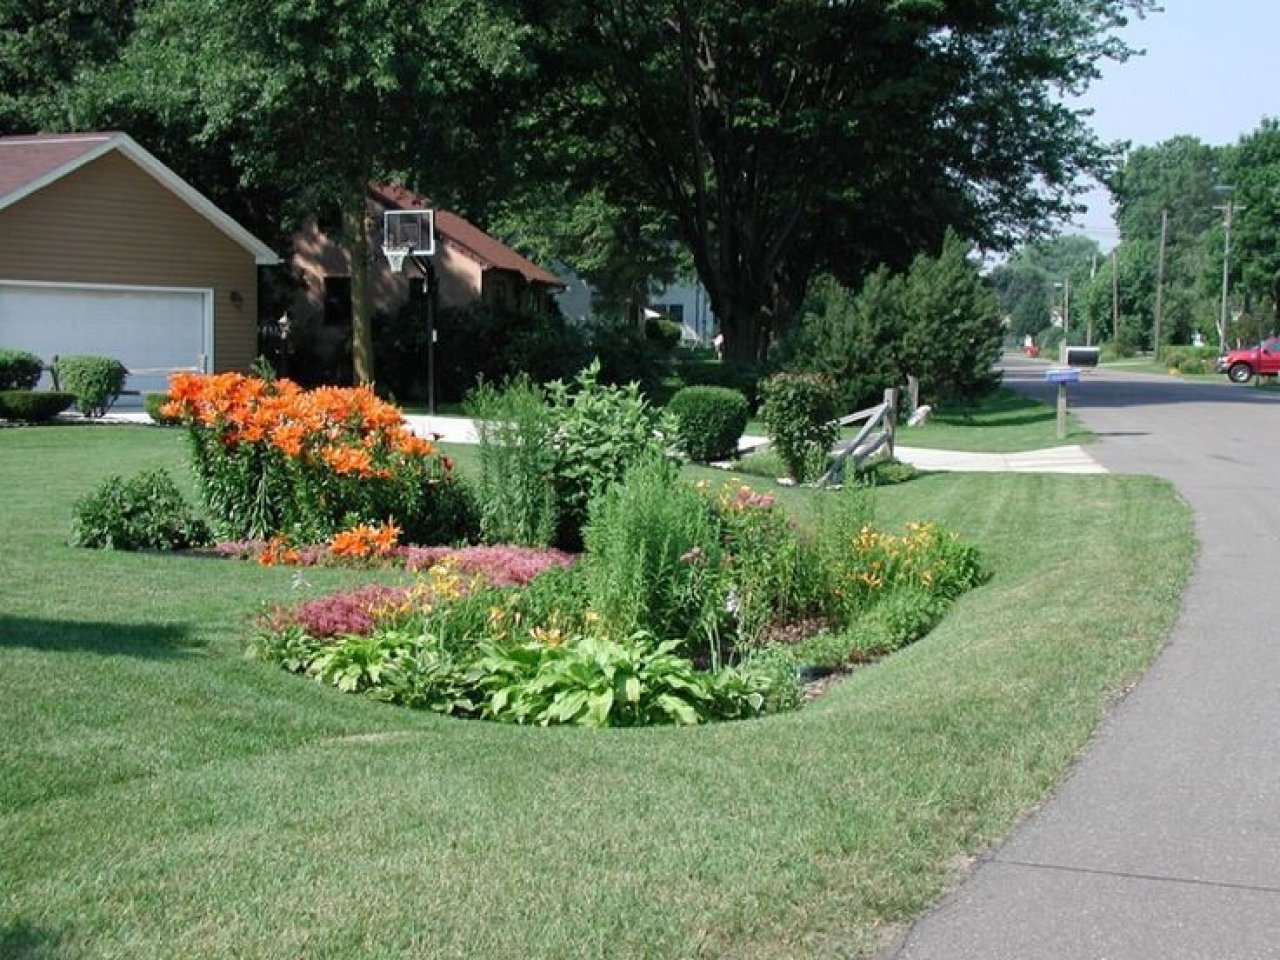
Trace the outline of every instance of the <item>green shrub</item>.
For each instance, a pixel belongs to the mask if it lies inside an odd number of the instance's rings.
[[[678,373],[682,381],[689,386],[719,386],[739,391],[747,400],[750,411],[754,412],[759,408],[762,374],[759,368],[710,359],[691,359],[680,363]]]
[[[530,643],[514,647],[493,648],[476,664],[485,697],[480,704],[483,717],[522,724],[612,727],[670,724],[689,725],[716,719],[732,719],[759,714],[765,709],[771,687],[769,675],[727,668],[714,673],[696,671],[692,662],[675,654],[678,641],[659,642],[643,632],[617,640],[588,636],[557,645]]]
[[[587,336],[561,317],[477,304],[461,308],[442,308],[437,313],[438,344],[435,352],[437,400],[461,401],[478,382],[501,383],[522,373],[536,383],[572,376],[592,359]],[[426,396],[427,339],[420,303],[413,299],[393,317],[375,316],[375,364],[381,384],[401,398]]]
[[[67,393],[21,389],[0,390],[0,418],[18,421],[40,422],[50,420],[73,405],[76,399],[73,394]]]
[[[210,538],[208,528],[193,512],[167,472],[163,469],[141,473],[127,480],[112,474],[95,491],[76,502],[71,544],[76,546],[124,550],[156,549],[169,550],[207,544]]]
[[[168,392],[147,392],[143,396],[145,410],[154,423],[167,426],[180,425],[181,417],[166,415],[160,409],[168,402]]]
[[[652,317],[645,320],[645,337],[656,344],[664,351],[674,351],[679,344],[682,333],[681,325],[664,317]]]
[[[555,475],[558,542],[567,549],[575,549],[581,544],[581,532],[591,501],[623,478],[630,466],[641,461],[665,454],[666,436],[674,433],[669,419],[649,406],[635,383],[621,388],[600,383],[600,364],[594,363],[579,373],[571,385],[559,380],[546,387],[554,426]]]
[[[736,455],[738,444],[749,418],[749,409],[745,395],[732,389],[712,386],[692,386],[680,390],[672,398],[666,410],[676,419],[678,447],[692,460],[701,463],[731,459]]]
[[[672,352],[659,342],[648,338],[643,332],[630,325],[604,322],[597,325],[591,334],[591,350],[600,365],[598,376],[600,383],[619,386],[635,384],[647,398],[660,389],[663,381],[672,371]]]
[[[1198,375],[1212,372],[1209,363],[1204,360],[1197,357],[1190,357],[1182,361],[1178,368],[1180,373],[1190,375]]]
[[[947,606],[947,600],[926,589],[912,587],[892,591],[883,597],[849,628],[847,635],[850,641],[850,656],[856,659],[864,659],[892,653],[922,638],[941,620]]]
[[[763,402],[761,412],[773,444],[792,477],[798,482],[808,482],[822,473],[838,434],[836,392],[829,378],[817,374],[783,373],[771,377],[762,384]]]
[[[1116,339],[1103,344],[1100,351],[1100,361],[1105,363],[1133,358],[1135,351],[1133,344],[1127,340]],[[1059,335],[1059,345],[1062,339]]]
[[[606,491],[592,504],[590,521],[584,532],[587,555],[584,561],[587,591],[592,607],[612,637],[644,631],[664,640],[690,641],[714,660],[718,653],[716,638],[725,607],[724,579],[721,574],[720,528],[706,499],[696,490],[680,481],[676,467],[656,456],[633,466],[622,482]]]
[[[920,476],[920,471],[911,464],[893,459],[880,459],[870,464],[866,464],[858,468],[855,475],[857,482],[875,486],[885,486],[908,482]]]
[[[36,386],[43,370],[43,363],[39,357],[27,351],[8,349],[0,349],[0,390],[33,390]]]
[[[58,357],[55,366],[55,376],[60,389],[75,394],[77,407],[86,417],[95,418],[103,416],[116,401],[124,387],[128,372],[123,364],[113,358],[98,356],[72,356]]]
[[[481,536],[486,542],[544,546],[554,541],[557,525],[553,415],[543,390],[523,376],[499,389],[483,383],[468,395],[466,412],[476,420],[479,443],[479,470],[476,482]]]

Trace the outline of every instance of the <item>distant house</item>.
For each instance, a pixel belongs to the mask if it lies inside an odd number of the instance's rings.
[[[566,285],[559,277],[533,263],[456,214],[439,208],[435,210],[436,253],[432,261],[438,280],[439,307],[463,307],[475,303],[534,312],[551,312],[554,308],[554,295]],[[349,331],[351,320],[351,250],[323,230],[314,217],[295,234],[290,265],[302,284],[289,310],[290,323],[319,324],[328,329]],[[381,241],[375,241],[371,261],[372,306],[375,313],[395,314],[412,296],[416,268],[407,264],[401,272],[394,274],[378,249]],[[430,209],[430,204],[416,193],[397,185],[372,184],[368,192],[369,211],[379,232],[384,210]]]
[[[0,347],[30,350],[48,362],[56,355],[97,354],[115,357],[133,372],[127,386],[134,390],[164,390],[168,370],[180,368],[214,371],[246,369],[257,354],[258,267],[278,263],[275,253],[123,132],[0,137]]]
[[[649,297],[643,316],[660,315],[681,326],[681,343],[687,346],[710,345],[718,329],[718,324],[710,305],[709,295],[699,281],[669,284]],[[594,305],[595,292],[588,282],[567,267],[563,272],[567,280],[564,290],[556,297],[561,310],[568,318],[581,325],[589,325],[596,320]]]

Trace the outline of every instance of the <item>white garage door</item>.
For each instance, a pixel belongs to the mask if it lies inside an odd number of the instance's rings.
[[[0,347],[29,350],[48,362],[56,355],[91,354],[115,357],[132,371],[126,389],[141,392],[166,389],[169,369],[198,367],[212,369],[212,318],[210,291],[24,284],[0,282]]]

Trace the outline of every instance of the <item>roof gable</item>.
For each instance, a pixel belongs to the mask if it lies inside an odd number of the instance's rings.
[[[0,138],[0,210],[7,208],[113,150],[127,157],[253,256],[258,265],[275,265],[280,260],[269,247],[246,230],[203,195],[125,134],[117,132],[76,134],[46,134]]]
[[[464,250],[484,268],[510,271],[521,275],[527,282],[556,287],[565,287],[565,281],[556,275],[538,266],[468,221],[450,211],[435,208],[436,234]],[[431,206],[423,197],[400,185],[372,184],[369,189],[373,199],[385,207],[392,209],[427,209]]]

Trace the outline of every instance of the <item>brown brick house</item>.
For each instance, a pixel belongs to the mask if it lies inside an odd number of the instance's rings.
[[[475,303],[534,312],[553,312],[555,294],[565,287],[564,280],[534,264],[466,220],[446,210],[435,209],[436,253],[432,261],[438,280],[438,305],[443,308],[460,307]],[[350,329],[350,250],[328,235],[312,217],[294,236],[290,266],[302,285],[289,310],[290,322],[308,330],[317,327]],[[393,314],[409,299],[416,268],[407,264],[400,273],[392,273],[375,240],[371,261],[372,308],[375,313]],[[429,209],[427,201],[406,188],[394,185],[372,184],[368,192],[369,213],[380,236],[382,215],[385,210]]]
[[[0,347],[28,349],[48,361],[54,355],[86,353],[114,356],[132,370],[195,368],[213,371],[246,368],[257,354],[257,267],[278,263],[275,253],[124,133],[94,133],[0,137]],[[136,390],[163,389],[165,373],[131,375],[129,387]]]

